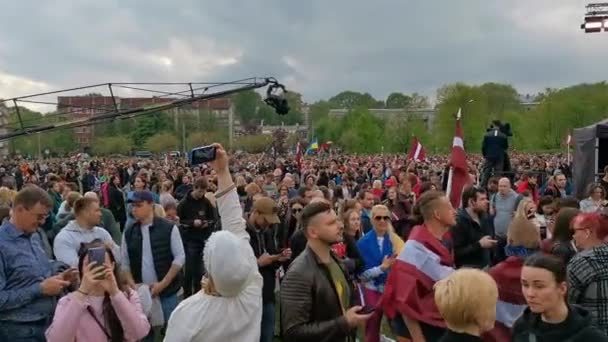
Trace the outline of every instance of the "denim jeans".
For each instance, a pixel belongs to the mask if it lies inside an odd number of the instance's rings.
[[[46,342],[45,332],[48,326],[46,319],[41,321],[33,322],[22,322],[0,321],[0,341],[23,342]]]
[[[177,294],[174,294],[169,296],[164,297],[160,297],[161,305],[165,322],[165,327],[172,313],[178,305],[178,301]],[[149,334],[142,340],[145,342],[153,342],[157,340],[156,336],[160,330],[153,327],[151,327]]]
[[[161,305],[165,322],[165,326],[167,324],[172,313],[176,308],[178,304],[178,300],[177,295],[176,293],[169,296],[164,297],[160,297]]]
[[[272,302],[263,304],[263,310],[261,327],[261,331],[260,342],[273,342],[274,338],[275,318],[275,304]]]

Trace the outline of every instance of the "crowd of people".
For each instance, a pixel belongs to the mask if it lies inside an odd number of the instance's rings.
[[[608,258],[608,166],[598,184],[572,184],[570,168],[563,156],[513,153],[509,155],[510,172],[495,172],[480,186],[488,171],[482,156],[468,155],[470,177],[458,208],[446,197],[449,157],[433,155],[423,161],[410,161],[405,156],[385,155],[363,156],[327,153],[303,158],[239,154],[230,155],[216,144],[216,159],[207,165],[188,165],[186,160],[122,159],[7,161],[0,169],[0,341],[191,341],[356,341],[554,341],[608,341],[608,272],[603,264]],[[570,195],[574,186],[585,186],[588,196],[580,201]]]

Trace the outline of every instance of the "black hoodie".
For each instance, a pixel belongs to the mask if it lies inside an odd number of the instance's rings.
[[[532,313],[528,307],[521,317],[515,323],[513,329],[513,342],[528,342],[532,341],[541,342],[584,342],[588,341],[597,342],[604,342],[608,341],[608,337],[602,332],[590,323],[591,319],[590,314],[586,310],[579,306],[570,304],[568,316],[564,322],[556,324],[551,324],[541,321],[540,314]]]
[[[217,221],[216,210],[208,199],[204,197],[200,199],[196,199],[192,197],[192,190],[190,190],[177,206],[177,214],[180,219],[182,230],[182,238],[186,244],[189,242],[204,243],[210,236],[214,230],[216,221]],[[194,220],[197,219],[202,221],[205,226],[198,228],[194,227]]]

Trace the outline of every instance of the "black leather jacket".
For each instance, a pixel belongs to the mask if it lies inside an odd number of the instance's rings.
[[[340,342],[352,341],[353,331],[348,325],[341,308],[337,292],[330,276],[328,269],[308,246],[292,263],[282,283],[281,290],[281,324],[283,340],[293,342]],[[348,282],[349,277],[339,259],[331,255],[341,267]],[[351,283],[349,285],[350,298],[353,294]]]

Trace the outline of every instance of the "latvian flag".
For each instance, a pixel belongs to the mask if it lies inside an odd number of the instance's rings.
[[[461,109],[459,109],[456,120],[455,133],[453,140],[453,145],[450,158],[451,170],[450,169],[451,175],[450,189],[448,189],[450,200],[454,208],[460,208],[461,197],[463,189],[469,180],[468,167],[466,161],[466,154],[464,148],[463,135],[460,118],[461,116]]]
[[[435,304],[433,287],[436,281],[443,279],[454,272],[452,255],[440,241],[432,235],[424,225],[420,225],[413,228],[405,245],[388,275],[384,293],[381,302],[382,307],[387,316],[392,319],[399,314],[403,315],[411,319],[437,327],[445,328],[445,324]]]
[[[525,299],[522,293],[520,278],[523,265],[524,259],[519,257],[511,256],[504,261],[491,268],[489,274],[493,277],[497,284],[499,292],[499,298],[496,309],[496,321],[494,329],[484,334],[483,338],[485,342],[511,342],[511,331],[514,323],[521,315],[527,306]]]
[[[407,157],[411,160],[417,161],[421,161],[425,159],[426,157],[426,153],[425,149],[418,139],[414,136],[410,150],[409,157]]]

